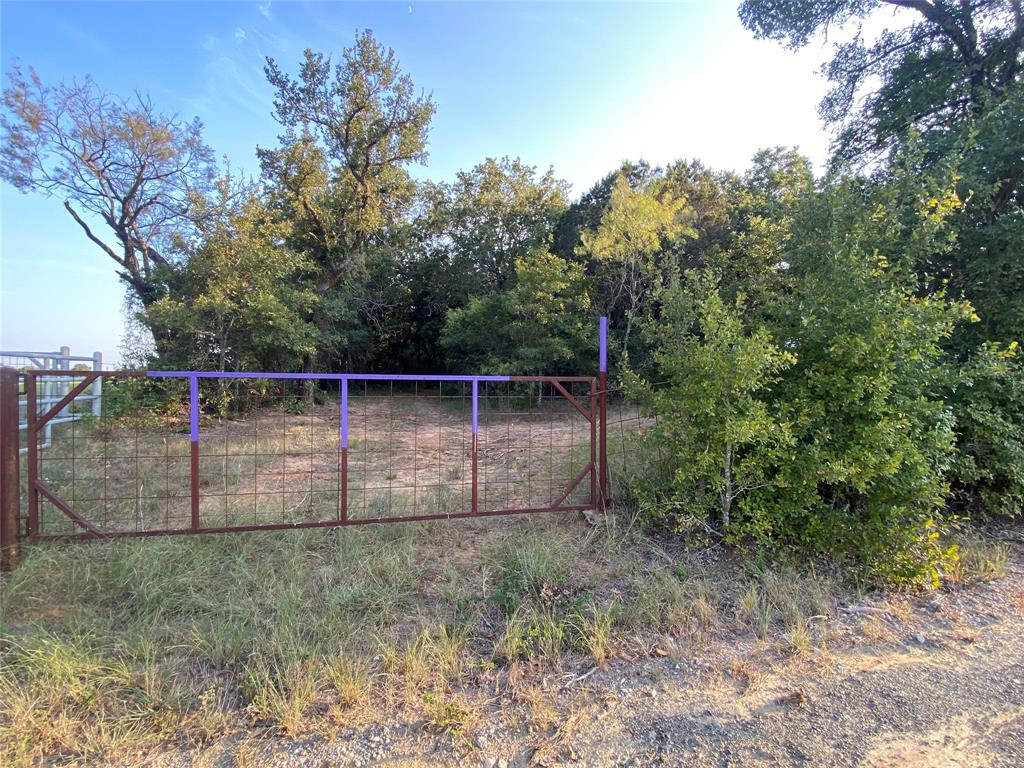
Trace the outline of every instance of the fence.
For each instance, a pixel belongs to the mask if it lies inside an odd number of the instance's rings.
[[[32,539],[138,536],[293,528],[600,509],[603,497],[599,439],[601,396],[596,377],[403,377],[351,375],[165,373],[69,371],[65,398],[44,408],[35,403],[36,373],[23,373],[28,402],[27,515],[18,520],[18,531]],[[56,427],[45,450],[38,439],[49,422],[102,376],[108,412],[103,419],[77,419]],[[207,412],[242,379],[256,403],[232,417],[218,417]],[[300,383],[317,379],[321,403],[303,407]],[[144,409],[130,407],[139,396],[148,400]]]
[[[63,346],[56,352],[20,351],[0,351],[0,366],[24,370],[66,372],[77,366],[87,366],[90,371],[102,371],[102,356],[99,351],[88,357],[71,355],[69,347]],[[102,400],[102,379],[97,378],[89,391],[76,398],[75,409],[66,409],[46,425],[42,447],[48,447],[54,426],[81,418],[86,413],[97,417],[101,416]],[[70,380],[66,376],[37,374],[37,406],[44,407],[57,403],[68,393]],[[28,427],[27,410],[27,398],[23,390],[19,395],[19,430],[24,433]],[[27,445],[21,448],[22,453],[27,452]]]
[[[185,371],[3,370],[0,413],[8,426],[15,419],[19,383],[25,402],[27,456],[19,463],[17,432],[1,424],[4,490],[0,515],[2,566],[16,562],[18,540],[145,536],[319,527],[552,512],[603,511],[612,487],[607,449],[610,441],[625,463],[628,433],[640,428],[639,412],[633,417],[619,401],[609,416],[605,347],[605,323],[599,376],[399,376],[372,374],[219,373]],[[51,398],[41,382],[61,376],[60,399]],[[82,402],[96,406],[95,391],[101,391],[100,408],[83,413]],[[25,487],[25,512],[19,503],[18,484]],[[310,382],[316,395],[316,404],[307,404]]]

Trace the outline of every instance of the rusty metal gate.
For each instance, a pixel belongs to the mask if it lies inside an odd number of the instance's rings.
[[[603,511],[609,490],[606,451],[606,324],[602,320],[599,376],[467,376],[355,374],[223,373],[196,371],[4,371],[1,416],[4,491],[0,506],[0,566],[11,568],[17,560],[17,540],[76,539],[270,530],[449,519],[547,512]],[[64,395],[58,402],[40,402],[37,395],[51,377],[60,376]],[[18,408],[18,388],[24,394],[25,456],[19,465]],[[104,410],[98,417],[85,396],[101,378]],[[248,405],[226,413],[223,404],[244,389]],[[308,406],[302,388],[314,382],[317,402]],[[23,486],[27,512],[22,516],[19,487]]]
[[[35,402],[39,373],[23,373],[28,398],[27,505],[25,532],[30,539],[138,536],[280,529],[600,509],[601,505],[600,436],[601,394],[595,377],[404,376],[178,372],[47,372],[75,378],[65,397],[39,413]],[[152,410],[122,418],[71,420],[53,431],[50,444],[42,450],[39,438],[57,415],[74,408],[77,395],[89,389],[97,377],[104,377],[104,392],[141,390],[146,380],[180,380],[187,385],[187,412],[152,415]],[[295,409],[296,397],[282,390],[267,395],[257,410],[231,418],[201,417],[201,404],[215,403],[217,392],[240,378],[272,388],[296,380],[317,380],[321,391],[338,387],[329,404]]]

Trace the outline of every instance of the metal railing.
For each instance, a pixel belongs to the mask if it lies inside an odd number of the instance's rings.
[[[86,365],[90,371],[102,371],[102,354],[96,351],[90,356],[79,356],[70,354],[70,347],[64,346],[55,352],[0,350],[0,366],[24,370],[37,371],[36,385],[38,389],[36,394],[38,407],[48,407],[60,401],[69,392],[70,380],[65,376],[45,376],[46,371],[68,372],[78,365]],[[88,392],[83,392],[76,400],[74,409],[66,408],[46,425],[42,446],[48,448],[54,426],[77,420],[88,414],[98,417],[102,416],[102,378],[97,378]],[[19,396],[19,431],[26,432],[28,423],[27,412],[27,392],[21,392]],[[21,453],[27,452],[27,444],[21,447]]]

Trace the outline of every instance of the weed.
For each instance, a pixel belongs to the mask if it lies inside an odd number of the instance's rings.
[[[811,642],[808,622],[802,616],[798,616],[792,623],[784,636],[788,648],[791,653],[797,654],[806,652],[810,648]]]
[[[468,731],[475,719],[474,711],[465,698],[459,695],[453,695],[435,691],[428,691],[423,694],[422,702],[426,715],[426,728],[447,735],[469,746],[473,746],[468,735]]]
[[[606,609],[601,609],[592,604],[586,616],[580,617],[576,626],[581,643],[597,664],[603,666],[610,656],[614,621],[618,613],[618,603],[613,601]]]
[[[1007,544],[978,536],[966,539],[959,546],[959,556],[947,569],[946,578],[950,583],[964,585],[1001,578],[1006,575],[1011,558],[1011,551]]]
[[[342,650],[332,655],[323,658],[323,667],[332,687],[337,695],[339,704],[342,709],[352,708],[366,701],[369,697],[372,686],[372,679],[370,669],[366,661],[351,657]]]
[[[524,600],[532,598],[550,603],[566,579],[569,560],[566,541],[533,531],[521,540],[508,541],[497,552],[497,566],[500,574],[494,597],[495,603],[501,607],[507,616],[514,614]]]
[[[757,584],[751,583],[738,599],[737,615],[741,622],[759,638],[764,638],[767,634],[772,618],[771,607],[763,597]]]
[[[265,721],[275,725],[285,736],[294,736],[304,731],[306,724],[306,714],[319,697],[319,679],[317,667],[308,660],[291,661],[279,666],[259,655],[248,666],[243,683],[243,691],[249,701],[247,709],[251,717],[258,722]]]

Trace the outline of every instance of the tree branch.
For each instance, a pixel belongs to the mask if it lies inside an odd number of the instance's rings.
[[[117,263],[124,268],[128,268],[125,261],[117,256],[116,252],[94,234],[86,223],[77,213],[67,200],[63,203],[65,208],[84,231],[88,238],[101,248]]]

